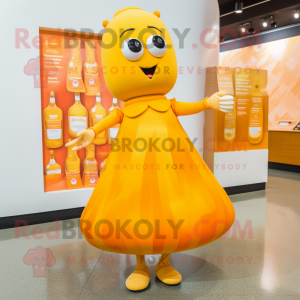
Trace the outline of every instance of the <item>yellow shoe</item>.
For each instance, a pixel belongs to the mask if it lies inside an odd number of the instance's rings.
[[[157,278],[162,282],[167,285],[177,285],[181,282],[182,278],[179,272],[172,267],[169,262],[169,254],[162,254],[160,260],[157,265],[155,270]]]
[[[150,272],[147,267],[146,265],[144,256],[137,256],[137,263],[136,270],[128,277],[126,281],[126,285],[127,289],[133,292],[140,292],[146,289],[148,286],[150,282]]]

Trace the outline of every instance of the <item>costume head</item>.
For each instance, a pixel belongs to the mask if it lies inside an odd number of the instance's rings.
[[[128,7],[117,11],[112,20],[103,22],[105,29],[102,40],[102,64],[105,81],[108,88],[114,97],[125,102],[136,97],[150,95],[165,95],[172,89],[175,84],[177,77],[177,62],[174,47],[170,36],[164,24],[160,19],[160,13],[156,12],[152,13],[146,12],[136,7]]]

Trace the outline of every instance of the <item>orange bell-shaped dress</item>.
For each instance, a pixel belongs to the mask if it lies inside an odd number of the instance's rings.
[[[117,137],[118,141],[114,146],[107,160],[105,169],[81,217],[80,227],[83,234],[89,243],[98,248],[111,252],[140,255],[170,253],[193,249],[209,243],[221,237],[233,224],[235,214],[233,206],[229,198],[192,144],[177,118],[180,115],[186,115],[199,112],[206,109],[204,101],[196,103],[185,103],[167,99],[163,96],[148,96],[127,102],[124,108],[116,111],[92,128],[96,134],[116,124],[121,123],[120,129]]]

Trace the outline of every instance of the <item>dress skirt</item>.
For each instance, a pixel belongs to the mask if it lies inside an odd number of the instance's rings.
[[[80,226],[82,233],[89,243],[100,249],[117,253],[138,255],[172,253],[196,248],[209,243],[217,239],[227,232],[234,220],[235,214],[233,206],[229,198],[192,144],[177,118],[170,104],[162,108],[149,105],[145,108],[124,111],[124,115],[117,138],[106,162],[106,166],[81,217]]]

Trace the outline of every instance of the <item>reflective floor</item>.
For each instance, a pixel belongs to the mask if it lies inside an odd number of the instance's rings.
[[[166,286],[156,279],[154,270],[159,256],[147,256],[146,260],[151,272],[151,285],[143,293],[132,293],[125,289],[125,279],[135,268],[135,257],[104,252],[89,245],[78,232],[78,219],[29,227],[23,232],[17,232],[13,229],[0,230],[0,299],[119,299],[247,299],[300,299],[300,174],[270,170],[266,191],[231,196],[236,212],[236,221],[228,234],[220,240],[195,250],[173,254],[172,263],[177,270],[181,272],[183,280],[180,285],[173,287]]]

